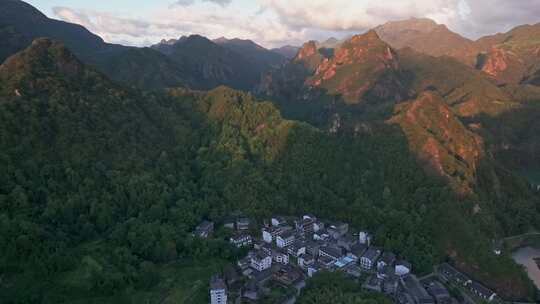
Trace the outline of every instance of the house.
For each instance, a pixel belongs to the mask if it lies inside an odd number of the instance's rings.
[[[214,222],[204,221],[197,226],[193,234],[195,236],[201,238],[207,238],[213,233],[214,229]]]
[[[274,272],[273,276],[274,280],[283,284],[287,286],[291,286],[302,278],[302,274],[297,270],[293,267],[289,265],[289,266],[280,267],[279,271]]]
[[[314,232],[313,237],[312,237],[314,241],[326,241],[330,239],[330,233],[329,235],[326,229],[319,229],[318,231]]]
[[[371,235],[368,232],[362,231],[359,234],[359,243],[363,245],[370,246],[371,239]]]
[[[353,263],[345,267],[344,270],[347,274],[355,278],[357,278],[361,277],[362,273],[362,271],[360,267]]]
[[[437,281],[432,281],[427,284],[426,285],[426,289],[430,295],[434,298],[435,298],[437,304],[448,304],[452,303],[452,300],[449,292],[444,285]]]
[[[295,221],[296,230],[305,235],[307,234],[311,234],[315,232],[315,228],[316,218],[307,216],[305,216],[301,219]]]
[[[289,264],[289,255],[285,252],[281,250],[274,250],[272,254],[273,261],[279,264],[285,265]]]
[[[224,219],[223,223],[223,227],[230,229],[234,229],[235,227],[235,221],[233,217],[228,217]]]
[[[255,280],[250,280],[245,286],[243,290],[242,297],[255,302],[259,299],[260,295],[259,288]]]
[[[306,253],[306,247],[305,242],[300,240],[296,240],[287,248],[287,252],[292,256],[297,258],[301,255]]]
[[[319,262],[318,261],[313,264],[308,266],[307,269],[308,277],[313,277],[315,274],[323,269],[323,265],[319,264],[321,263]]]
[[[283,217],[279,216],[276,216],[271,218],[271,224],[273,227],[277,227],[282,225],[286,225],[286,221]]]
[[[292,245],[295,240],[295,236],[293,232],[294,231],[288,231],[276,236],[276,243],[277,247],[282,248]]]
[[[314,232],[317,232],[324,229],[325,228],[325,224],[323,222],[319,221],[315,221],[313,225]]]
[[[431,297],[415,275],[408,275],[401,278],[401,283],[405,291],[414,299],[415,303],[420,304],[435,304],[435,300]]]
[[[393,267],[396,260],[396,255],[390,252],[384,252],[381,256],[381,257],[377,263],[377,269],[380,270],[381,270],[387,266],[391,266]]]
[[[374,248],[369,248],[362,256],[360,259],[360,264],[363,269],[368,270],[372,270],[375,265],[381,254],[381,250]]]
[[[327,228],[328,234],[333,238],[337,240],[338,239],[348,233],[349,226],[347,223],[337,222],[336,223],[330,224]]]
[[[334,265],[336,260],[330,257],[326,256],[319,256],[318,260],[316,261],[318,262],[317,264],[321,267],[320,269],[330,270],[333,269]]]
[[[340,249],[328,246],[321,246],[319,250],[319,257],[327,257],[332,259],[335,261],[339,259],[343,256],[342,253],[342,251]]]
[[[447,263],[442,263],[444,264],[439,265],[438,270],[437,270],[439,275],[443,281],[448,282],[452,282],[459,285],[466,286],[470,285],[473,281],[465,275],[449,264]]]
[[[477,282],[473,281],[469,286],[469,289],[477,296],[489,302],[493,301],[497,295],[491,290],[481,284]]]
[[[334,265],[337,269],[343,269],[347,267],[348,265],[353,264],[355,263],[354,259],[353,259],[349,257],[345,256],[346,257],[342,257],[335,262]]]
[[[210,285],[210,294],[211,304],[227,304],[227,291],[225,283],[219,276],[214,276],[211,278]]]
[[[337,240],[337,245],[346,249],[346,250],[350,250],[352,246],[356,245],[357,239],[355,238],[350,234],[346,234],[338,239]]]
[[[305,253],[307,254],[301,254],[298,258],[298,265],[303,268],[306,269],[315,263],[315,257],[311,254]]]
[[[323,246],[324,243],[314,241],[310,241],[306,243],[306,253],[313,255],[315,257],[317,257],[318,256],[320,247]]]
[[[351,247],[347,255],[357,261],[359,261],[362,256],[366,251],[368,246],[358,243]]]
[[[250,257],[249,255],[244,258],[238,260],[237,262],[237,266],[242,270],[246,270],[251,264],[251,255]]]
[[[396,302],[399,304],[416,304],[412,296],[407,293],[398,293],[396,297]]]
[[[239,273],[237,271],[231,264],[224,269],[224,279],[226,283],[229,287],[238,282],[240,279]]]
[[[389,277],[393,277],[396,276],[394,267],[389,265],[387,265],[381,268],[378,268],[377,272],[377,276],[382,279],[385,279]]]
[[[306,219],[308,219],[317,220],[316,216],[315,216],[312,214],[306,214],[301,218],[305,220]]]
[[[412,270],[412,265],[408,262],[404,260],[399,260],[401,261],[396,262],[395,267],[395,274],[399,276],[404,276],[409,274]]]
[[[390,276],[385,278],[384,280],[383,287],[383,291],[385,294],[393,296],[397,293],[399,285],[399,279],[396,275],[392,275]]]
[[[237,219],[236,223],[236,227],[238,231],[244,231],[249,230],[250,223],[250,219],[246,217],[241,217]]]
[[[256,284],[260,287],[261,287],[268,281],[272,278],[272,275],[273,273],[271,268],[261,271],[257,271],[253,273],[253,279]]]
[[[281,225],[276,227],[263,228],[262,230],[262,234],[263,240],[267,243],[271,243],[275,240],[277,236],[292,230],[292,227],[285,225]]]
[[[237,234],[239,235],[232,236],[229,241],[231,241],[229,242],[238,248],[251,246],[250,245],[252,244],[252,238],[250,235],[246,234]]]
[[[262,251],[257,251],[251,258],[250,264],[251,268],[252,268],[260,272],[270,268],[272,264],[272,257],[266,253]]]
[[[375,276],[376,275],[370,275],[362,286],[364,289],[375,292],[382,292],[382,285],[383,281]]]

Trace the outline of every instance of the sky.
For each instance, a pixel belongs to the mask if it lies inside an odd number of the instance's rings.
[[[108,42],[139,46],[147,46],[165,39],[178,38],[184,35],[199,34],[214,39],[220,37],[250,39],[266,47],[277,47],[285,45],[300,45],[307,40],[322,40],[332,37],[341,38],[356,33],[362,33],[371,28],[389,21],[408,19],[412,17],[426,17],[446,25],[452,30],[474,40],[484,35],[507,31],[513,27],[523,24],[535,24],[540,22],[540,0],[276,0],[26,0],[50,17],[82,25]]]

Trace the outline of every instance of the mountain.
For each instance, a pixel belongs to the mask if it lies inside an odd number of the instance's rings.
[[[515,28],[506,33],[481,38],[476,43],[479,55],[477,62],[477,67],[496,80],[500,84],[514,84],[522,82],[529,78],[540,70],[540,23],[533,25],[524,25]]]
[[[437,57],[444,56],[452,57],[465,64],[481,70],[495,80],[499,85],[520,83],[532,77],[540,68],[539,50],[540,24],[519,26],[507,32],[483,37],[475,41],[467,39],[451,31],[444,25],[439,24],[429,19],[412,18],[408,20],[389,22],[374,29],[380,37],[396,49],[410,48],[418,52]]]
[[[193,35],[183,37],[173,43],[158,44],[151,47],[165,55],[180,66],[189,75],[194,79],[192,83],[188,83],[190,87],[196,89],[210,89],[220,85],[225,85],[240,89],[249,90],[260,81],[262,73],[271,68],[265,64],[258,65],[255,61],[256,59],[250,57],[232,50],[228,47],[220,45],[200,35]]]
[[[412,18],[407,20],[389,22],[374,29],[384,41],[388,43],[393,47],[397,49],[408,47],[413,49],[419,52],[434,56],[440,56],[450,54],[453,50],[466,48],[474,43],[470,40],[465,38],[449,30],[445,25],[439,24],[429,19]]]
[[[257,44],[250,40],[234,39],[227,39],[222,37],[213,41],[214,42],[232,51],[242,55],[248,59],[259,70],[263,73],[274,67],[278,67],[287,61],[286,57],[265,48]]]
[[[295,57],[298,52],[300,48],[296,46],[293,46],[287,45],[277,48],[271,49],[271,51],[281,55],[287,59],[291,59]]]
[[[285,119],[272,102],[256,99],[250,94],[223,87],[206,92],[175,88],[164,92],[143,92],[112,82],[102,73],[87,65],[62,44],[48,39],[37,39],[26,49],[10,57],[0,67],[0,172],[0,255],[0,293],[7,302],[98,302],[102,303],[133,302],[144,294],[149,301],[161,301],[165,292],[170,301],[181,302],[183,298],[173,292],[187,290],[196,303],[207,301],[207,288],[192,289],[226,264],[234,262],[239,253],[223,239],[197,240],[189,233],[203,218],[218,222],[233,210],[240,210],[258,221],[276,213],[297,214],[314,213],[371,230],[384,247],[408,258],[419,273],[429,273],[434,265],[450,257],[503,295],[514,298],[527,298],[529,284],[523,271],[506,255],[498,257],[491,253],[491,239],[507,233],[518,233],[538,223],[538,201],[519,180],[509,176],[501,183],[502,200],[490,193],[478,191],[476,196],[458,198],[445,183],[422,172],[420,165],[429,162],[442,165],[443,174],[459,177],[466,186],[479,159],[489,160],[476,136],[435,91],[427,92],[403,103],[392,102],[392,118],[381,122],[367,121],[363,132],[332,134],[305,123]],[[364,44],[381,46],[372,33],[346,49],[359,51]],[[310,45],[293,66],[305,69],[302,60],[314,56]],[[478,170],[477,178],[491,185],[490,171]],[[416,163],[417,151],[432,151],[424,163]],[[196,279],[185,277],[186,271],[192,272]],[[323,56],[322,64],[332,59]]]
[[[402,100],[403,89],[398,76],[400,70],[398,58],[394,50],[381,40],[374,31],[362,35],[358,35],[344,42],[339,48],[329,53],[318,47],[315,41],[307,42],[287,66],[283,67],[281,72],[273,71],[274,75],[268,76],[262,90],[266,95],[271,95],[280,90],[271,82],[280,83],[289,82],[279,80],[279,74],[283,75],[286,70],[293,71],[292,66],[302,66],[304,70],[296,73],[293,77],[301,79],[304,87],[313,90],[321,90],[329,95],[340,96],[346,103],[353,104],[360,103],[368,99],[391,99]],[[294,82],[299,84],[300,80]]]
[[[33,7],[25,2],[18,0],[2,0],[0,4],[0,36],[4,42],[0,47],[0,62],[4,61],[7,57],[27,47],[34,38],[46,37],[61,41],[86,63],[93,65],[113,79],[131,85],[138,85],[144,88],[157,88],[183,86],[185,82],[183,78],[187,75],[176,65],[158,52],[152,50],[135,48],[105,43],[101,38],[93,34],[82,26],[61,21],[50,19]],[[121,70],[117,68],[117,64],[123,66]]]
[[[410,89],[416,92],[422,92],[428,90],[437,91],[452,108],[454,113],[461,117],[474,117],[480,115],[494,116],[518,107],[519,103],[514,100],[501,88],[488,79],[484,73],[464,64],[453,58],[447,56],[435,57],[420,53],[409,48],[398,50],[401,67],[406,76],[404,80]]]
[[[342,96],[346,103],[360,103],[365,100],[372,99],[380,99],[400,101],[406,94],[399,79],[399,60],[394,50],[381,40],[373,30],[365,34],[356,36],[346,41],[334,52],[333,56],[324,60],[317,68],[314,75],[307,80],[307,86],[325,89],[329,94]]]
[[[320,48],[327,48],[332,49],[337,47],[344,41],[341,41],[334,37],[331,37],[326,40],[321,42],[317,42],[317,47]]]
[[[399,124],[407,137],[411,150],[415,152],[421,163],[425,165],[424,169],[428,172],[432,171],[436,175],[443,177],[456,189],[463,193],[471,193],[477,181],[476,176],[479,165],[485,153],[483,141],[480,136],[468,130],[458,118],[447,104],[437,93],[425,92],[412,101],[396,105],[394,116],[388,122]]]
[[[496,126],[492,121],[523,109],[524,104],[504,88],[497,86],[485,73],[448,56],[435,57],[407,48],[396,51],[383,41],[374,31],[351,38],[331,53],[326,53],[313,42],[306,43],[293,60],[282,68],[269,74],[259,88],[259,93],[274,99],[286,117],[307,121],[333,133],[346,132],[360,133],[373,131],[381,120],[390,121],[399,126],[408,138],[411,149],[425,170],[446,180],[457,193],[468,194],[478,191],[480,183],[478,177],[481,166],[492,168],[497,161],[490,157],[501,143],[493,138],[500,138],[500,131],[490,129]],[[522,147],[527,146],[528,155],[532,155],[531,149],[535,146],[528,142],[515,145]],[[418,109],[424,109],[433,113],[427,116]],[[429,133],[440,129],[442,133]],[[436,115],[444,115],[446,119]]]
[[[99,37],[93,34],[80,25],[73,24],[48,18],[38,10],[25,2],[18,0],[3,0],[0,4],[0,25],[10,27],[19,35],[21,35],[31,42],[33,39],[41,37],[48,37],[62,41],[71,47],[73,51],[88,59],[96,53],[105,53],[118,50],[114,46],[108,45]],[[6,58],[0,58],[0,62]],[[26,44],[21,47],[25,48]],[[3,47],[7,46],[3,44]]]

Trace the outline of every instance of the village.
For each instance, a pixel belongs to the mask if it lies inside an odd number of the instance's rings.
[[[353,232],[348,223],[323,221],[310,214],[297,218],[276,216],[263,222],[262,227],[256,227],[248,217],[241,217],[223,222],[224,227],[233,231],[233,235],[229,240],[233,246],[250,249],[246,256],[237,261],[235,266],[213,276],[210,282],[210,304],[243,303],[256,303],[275,288],[279,288],[285,291],[282,303],[294,303],[300,292],[305,286],[308,279],[323,271],[333,272],[340,271],[356,281],[367,291],[384,294],[398,304],[425,304],[484,303],[501,301],[493,291],[473,280],[447,263],[436,266],[431,274],[419,278],[414,273],[413,265],[401,257],[373,245],[372,235],[366,231]],[[214,223],[205,221],[196,228],[194,235],[201,238],[209,238],[214,230]],[[259,235],[252,235],[251,231],[260,231]]]

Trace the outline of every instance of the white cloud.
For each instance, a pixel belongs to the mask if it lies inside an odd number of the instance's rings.
[[[428,17],[435,18],[441,22],[456,18],[457,6],[460,0],[392,0],[378,1],[358,0],[354,1],[346,0],[335,0],[331,1],[317,0],[304,1],[300,0],[260,0],[264,8],[275,12],[282,22],[296,28],[303,28],[308,27],[339,31],[344,30],[353,30],[362,31],[376,26],[391,20],[399,20],[412,17]]]
[[[414,17],[424,17],[431,18],[468,37],[475,38],[482,34],[504,31],[518,24],[540,22],[540,0],[521,0],[517,1],[499,0],[383,0],[248,0],[175,0],[173,5],[149,12],[138,18],[124,16],[107,12],[58,7],[54,9],[55,16],[63,20],[81,24],[111,43],[128,42],[133,45],[146,45],[150,41],[154,43],[164,38],[177,38],[182,35],[197,33],[212,38],[224,36],[251,39],[265,46],[270,47],[287,44],[298,44],[311,39],[324,39],[330,36],[342,37],[349,34],[361,32],[391,20],[398,20]]]
[[[223,6],[223,7],[230,4],[233,1],[231,0],[201,0],[204,2],[209,2],[217,4]],[[196,0],[177,0],[175,4],[178,5],[183,6],[187,6],[195,4]]]

